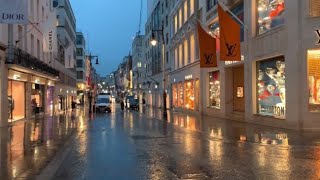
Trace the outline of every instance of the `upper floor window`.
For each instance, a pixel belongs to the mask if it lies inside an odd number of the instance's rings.
[[[141,68],[142,67],[142,63],[140,62],[138,62],[137,65],[138,68]]]
[[[184,4],[184,23],[187,21],[188,17],[188,10],[187,1],[185,1]]]
[[[193,14],[195,10],[195,0],[190,0],[190,16],[193,15]]]
[[[165,26],[168,26],[168,15],[166,15],[166,16],[165,20],[166,18],[165,22],[166,22]]]
[[[178,29],[178,17],[179,16],[175,15],[174,20],[174,32],[176,33]]]
[[[77,48],[76,55],[78,56],[82,56],[83,54],[83,50],[81,48]]]
[[[207,11],[211,10],[217,3],[217,0],[207,0]]]
[[[182,8],[180,8],[179,11],[179,26],[177,27],[181,28],[182,26]]]
[[[77,59],[77,66],[75,67],[82,68],[83,66],[83,60],[79,59]]]
[[[319,17],[320,15],[320,1],[318,0],[309,0],[309,15],[312,17]]]
[[[283,24],[284,24],[285,1],[286,0],[257,0],[257,5],[258,17],[257,22],[258,20],[258,34],[262,34],[270,30]]]

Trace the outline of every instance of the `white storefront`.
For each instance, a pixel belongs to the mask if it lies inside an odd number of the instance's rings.
[[[244,62],[228,63],[219,62],[219,68],[202,71],[202,76],[201,80],[204,85],[202,91],[206,96],[217,100],[213,101],[207,98],[202,99],[203,110],[202,113],[207,115],[225,117],[230,119],[286,128],[295,129],[320,129],[320,53],[319,38],[320,21],[319,14],[315,16],[310,12],[312,8],[308,3],[313,1],[285,0],[277,1],[276,8],[272,9],[270,5],[271,1],[266,0],[262,1],[244,1],[243,8],[244,10],[243,15],[237,16],[244,19],[244,23],[248,27],[244,30],[243,39],[243,43],[241,46]],[[214,7],[206,14],[207,23],[208,27],[212,26],[217,19],[216,15],[212,15],[216,7]],[[237,6],[241,6],[240,2],[230,9],[237,10]]]
[[[192,112],[199,112],[200,108],[199,104],[200,86],[200,76],[199,61],[197,61],[184,67],[174,71],[170,73],[171,80],[172,85],[171,83],[172,90],[171,88],[172,96],[172,105],[174,109]]]

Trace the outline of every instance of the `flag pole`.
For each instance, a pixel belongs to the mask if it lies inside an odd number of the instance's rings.
[[[226,12],[228,12],[242,25],[248,30],[248,27],[243,23],[245,22],[242,22],[232,11],[231,12],[229,8],[224,5],[221,1],[222,0],[217,0],[218,4],[220,4],[220,6],[224,9],[228,11]]]
[[[209,30],[198,18],[197,21],[203,29],[210,32],[210,28]],[[210,34],[209,32],[209,34],[214,36],[214,38],[220,39],[220,37],[219,37],[214,33]]]

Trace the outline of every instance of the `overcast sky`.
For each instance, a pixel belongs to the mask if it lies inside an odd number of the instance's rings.
[[[100,64],[101,65],[95,66],[101,76],[104,76],[115,70],[125,55],[128,55],[131,50],[132,41],[138,29],[140,9],[140,0],[70,0],[75,16],[76,16],[77,30],[83,32],[86,38],[87,48],[93,55],[98,55]],[[146,0],[144,0],[141,32],[144,33],[144,25],[146,21]]]

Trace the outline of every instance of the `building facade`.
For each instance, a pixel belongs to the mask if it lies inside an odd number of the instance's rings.
[[[149,92],[146,93],[146,103],[151,106],[158,107],[164,107],[164,96],[165,98],[167,108],[170,108],[171,91],[170,78],[171,64],[169,60],[171,52],[170,44],[171,30],[171,24],[169,23],[170,17],[170,13],[174,6],[177,1],[161,0],[149,1],[148,11],[149,13],[148,19],[145,25],[145,54],[144,52],[146,63],[146,78],[144,83],[145,85],[145,89],[149,89]],[[152,46],[149,42],[153,39],[157,41],[156,45]]]
[[[72,109],[71,108],[72,101],[76,101],[77,93],[77,86],[75,62],[76,56],[76,20],[69,0],[55,0],[54,5],[56,9],[57,15],[57,32],[58,46],[57,61],[56,65],[60,72],[60,79],[56,86],[55,95],[55,112],[61,112]]]
[[[200,89],[201,72],[199,66],[199,53],[197,33],[197,25],[198,11],[201,7],[199,1],[191,0],[186,0],[184,1],[177,1],[171,13],[170,20],[171,25],[172,29],[171,48],[172,65],[173,69],[171,69],[170,74],[172,86],[172,104],[174,108],[184,111],[195,112],[200,113]]]
[[[217,53],[218,67],[200,69],[199,60],[199,52],[196,28],[197,21],[201,22],[209,34],[219,36],[219,25],[217,11],[217,1],[195,0],[178,0],[169,2],[173,3],[169,18],[170,26],[168,48],[170,69],[169,74],[170,103],[176,110],[192,112],[198,114],[272,126],[294,129],[320,129],[320,123],[316,120],[320,119],[319,106],[319,82],[320,32],[318,24],[320,20],[320,4],[315,0],[300,1],[296,0],[261,0],[247,1],[239,0],[235,1],[225,0],[220,0],[237,18],[241,27],[241,61],[219,61],[220,47],[219,37],[217,38]],[[163,82],[160,77],[166,77],[166,75],[157,77],[157,66],[159,50],[147,45],[152,35],[152,29],[157,29],[161,23],[161,1],[153,2],[152,10],[146,24],[146,48],[147,72],[159,85]],[[162,106],[153,102],[161,102],[156,95],[150,95],[149,103],[156,107]],[[153,94],[157,86],[152,84],[149,93]]]
[[[87,65],[86,60],[87,62],[86,49],[86,42],[82,32],[77,32],[76,35],[76,67],[77,87],[77,101],[82,107],[87,101],[87,90],[86,86],[87,82],[87,74],[86,76],[87,68],[88,68]]]
[[[133,94],[141,103],[144,98],[145,93],[142,87],[143,82],[145,78],[145,68],[144,49],[144,36],[142,35],[137,35],[134,40],[132,44],[132,78]]]
[[[13,25],[13,32],[12,46],[8,47],[9,28],[7,24],[0,24],[0,42],[1,46],[0,51],[1,70],[0,87],[2,91],[0,99],[1,99],[0,108],[1,126],[6,126],[10,122],[25,119],[29,119],[37,115],[41,115],[54,112],[54,90],[58,81],[60,80],[58,68],[56,65],[54,55],[44,52],[43,36],[48,19],[53,12],[53,8],[50,3],[48,3],[41,1],[30,1],[28,2],[29,12],[29,25]]]

